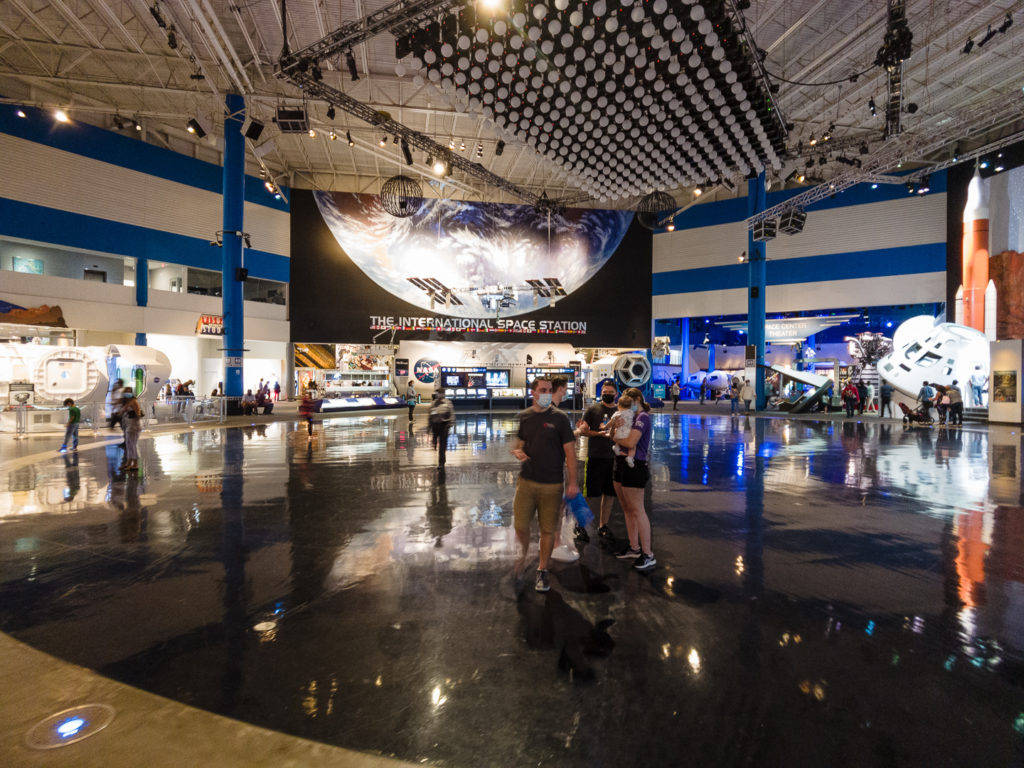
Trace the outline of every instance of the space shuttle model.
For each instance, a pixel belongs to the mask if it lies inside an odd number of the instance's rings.
[[[963,215],[963,232],[962,251],[963,259],[962,282],[956,294],[955,322],[983,332],[989,340],[996,340],[996,307],[997,299],[995,283],[989,278],[989,205],[988,190],[977,170],[969,183],[967,200]]]

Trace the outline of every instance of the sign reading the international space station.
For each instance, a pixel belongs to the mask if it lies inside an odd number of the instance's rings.
[[[304,342],[360,342],[389,331],[404,339],[427,338],[521,341],[540,338],[586,346],[648,346],[650,338],[651,233],[635,223],[632,211],[588,209],[540,210],[532,206],[418,198],[409,217],[396,217],[384,210],[377,195],[295,190],[291,204],[292,224],[291,295],[293,340]]]

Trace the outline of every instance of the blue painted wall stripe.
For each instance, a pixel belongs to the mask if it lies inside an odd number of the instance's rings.
[[[0,106],[0,132],[125,168],[220,194],[222,186],[221,166],[203,161],[114,132],[84,123],[74,121],[68,124],[57,123],[49,112],[29,107],[21,107],[27,117],[19,119],[16,105],[4,104]],[[251,176],[245,176],[245,201],[285,211],[290,210],[286,199],[276,200],[266,189],[262,180]],[[285,188],[285,198],[291,197]]]
[[[938,243],[769,261],[767,265],[767,285],[776,285],[891,276],[946,271],[946,243]],[[740,288],[747,285],[747,264],[738,264],[654,273],[652,281],[652,295],[662,295]]]
[[[0,232],[11,237],[156,261],[162,261],[221,272],[222,251],[206,240],[60,210],[0,197]],[[245,266],[253,277],[289,282],[290,265],[288,257],[253,249],[245,249]]]
[[[696,205],[679,215],[674,220],[676,231],[737,222],[747,219],[747,203],[746,196]],[[905,186],[880,184],[877,189],[871,189],[871,184],[860,184],[836,194],[835,198],[827,198],[808,207],[808,211],[819,211],[849,206],[890,201],[909,197]],[[806,191],[805,187],[771,192],[767,194],[767,207],[772,207]],[[947,186],[947,171],[932,173],[930,182],[931,194],[946,192]]]

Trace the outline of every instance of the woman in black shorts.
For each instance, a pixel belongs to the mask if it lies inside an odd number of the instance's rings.
[[[652,418],[649,407],[639,389],[631,388],[622,393],[633,399],[634,422],[628,438],[614,440],[624,451],[634,447],[633,467],[629,465],[625,455],[616,456],[613,477],[615,491],[623,509],[630,543],[616,556],[622,559],[633,559],[633,567],[641,571],[651,570],[656,564],[651,545],[651,532],[650,523],[644,507],[644,492],[650,477],[648,462],[652,432]]]

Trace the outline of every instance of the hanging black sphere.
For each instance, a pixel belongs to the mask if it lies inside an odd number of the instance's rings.
[[[636,207],[637,219],[641,225],[648,229],[654,230],[658,227],[658,223],[662,215],[674,212],[677,207],[676,201],[670,194],[660,191],[656,191],[647,195],[640,200]]]
[[[381,186],[380,197],[382,207],[393,216],[401,218],[411,216],[416,210],[422,198],[422,191],[419,183],[416,179],[403,175],[397,175],[385,181]]]

